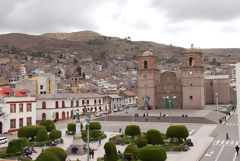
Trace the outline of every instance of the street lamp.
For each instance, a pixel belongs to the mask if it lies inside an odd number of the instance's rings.
[[[216,108],[218,109],[216,109],[217,113],[217,122],[219,118],[219,114],[218,103],[218,93],[217,92],[215,93],[216,99],[216,106],[217,104]]]
[[[87,118],[85,119],[87,122],[87,161],[89,161],[89,127],[91,116],[88,111],[87,116]]]
[[[162,98],[165,100],[167,99],[170,106],[170,125],[172,125],[171,111],[171,108],[172,110],[171,104],[174,98],[175,100],[176,96],[171,97],[167,96]]]

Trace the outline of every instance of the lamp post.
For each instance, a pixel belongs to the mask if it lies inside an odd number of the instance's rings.
[[[172,113],[171,115],[172,106],[171,105],[174,98],[175,100],[176,96],[171,97],[167,96],[162,98],[165,100],[167,99],[168,102],[170,106],[170,125],[172,125],[172,119],[171,117]]]
[[[91,116],[88,111],[86,120],[87,122],[87,161],[89,161],[89,127]]]
[[[219,118],[219,114],[218,103],[218,93],[217,92],[215,93],[216,99],[216,106],[217,110],[216,108],[217,114],[217,122]]]

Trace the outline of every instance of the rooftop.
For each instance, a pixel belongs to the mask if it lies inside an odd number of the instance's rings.
[[[104,95],[102,95],[95,93],[79,93],[81,94],[77,93],[59,93],[57,94],[41,94],[37,95],[37,100],[50,99],[71,99],[71,98],[75,99],[78,98],[76,99],[83,98],[97,98],[104,97]]]
[[[229,75],[212,75],[210,76],[205,76],[205,79],[229,79]]]

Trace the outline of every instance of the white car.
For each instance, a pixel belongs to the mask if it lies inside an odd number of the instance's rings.
[[[99,117],[102,116],[102,112],[99,111],[95,113],[95,117]]]
[[[112,111],[117,112],[118,112],[118,108],[116,108]]]
[[[8,142],[8,139],[5,137],[0,137],[0,144],[3,144]]]

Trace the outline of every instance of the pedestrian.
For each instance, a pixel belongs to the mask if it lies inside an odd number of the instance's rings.
[[[148,120],[146,117],[145,121],[147,122]]]
[[[98,146],[102,145],[101,144],[101,140],[100,138]]]
[[[230,140],[228,133],[226,133],[226,140]]]
[[[162,114],[160,111],[160,116],[161,118]]]
[[[42,151],[43,153],[44,148],[43,146]]]
[[[118,152],[119,156],[121,153],[121,151],[119,149]]]
[[[237,152],[237,156],[238,156],[239,148],[238,144],[235,148],[236,152]]]
[[[92,159],[94,159],[94,148],[92,151]]]
[[[158,117],[158,120],[160,120],[160,117]]]
[[[148,112],[147,115],[148,116],[149,116]]]
[[[120,134],[122,130],[122,129],[120,127],[119,132]]]
[[[143,117],[145,117],[145,113],[144,112]]]
[[[89,156],[91,160],[92,153],[92,149],[90,147],[89,152]]]

